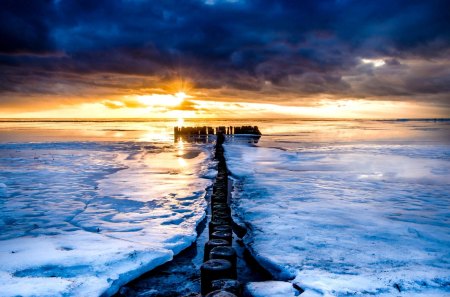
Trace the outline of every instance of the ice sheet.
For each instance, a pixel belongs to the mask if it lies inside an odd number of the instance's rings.
[[[210,147],[206,145],[182,144],[174,145],[159,143],[92,143],[70,142],[66,143],[38,143],[0,144],[0,280],[1,296],[86,296],[111,295],[123,284],[145,272],[171,259],[177,253],[191,244],[196,238],[195,226],[203,219],[206,205],[204,194],[214,172],[210,166]]]
[[[291,141],[289,149],[282,149],[282,143],[278,141],[279,149],[230,143],[226,144],[225,150],[228,167],[236,180],[233,203],[234,215],[248,226],[250,232],[244,239],[259,262],[273,273],[277,279],[285,280],[294,279],[305,291],[305,296],[450,296],[450,146],[445,144],[406,144],[402,145],[357,143],[316,145],[305,146],[297,142],[297,150]]]
[[[264,282],[251,282],[245,285],[245,289],[246,293],[250,294],[251,296],[258,297],[293,297],[299,295],[299,292],[294,288],[292,284],[288,282],[278,281],[266,281]]]

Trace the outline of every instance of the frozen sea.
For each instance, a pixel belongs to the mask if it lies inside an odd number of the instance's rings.
[[[174,255],[190,245],[196,238],[196,226],[204,218],[206,205],[205,192],[215,174],[214,164],[210,162],[211,145],[203,144],[174,143],[169,134],[171,127],[168,123],[40,122],[1,122],[0,127],[0,233],[0,296],[89,296],[112,295],[122,285],[142,274],[172,259]]]
[[[258,125],[264,135],[257,144],[250,144],[237,137],[230,138],[225,147],[228,166],[234,180],[233,205],[234,217],[250,230],[244,240],[261,264],[272,273],[276,282],[252,283],[246,287],[256,296],[296,296],[300,292],[292,287],[293,282],[306,291],[300,296],[449,296],[450,289],[450,121],[308,121],[278,120],[216,121],[197,120],[184,125]],[[0,296],[88,296],[111,295],[123,284],[171,259],[196,239],[196,226],[205,217],[205,192],[215,174],[214,163],[211,158],[212,144],[174,142],[172,131],[176,121],[2,121],[0,125]]]
[[[311,121],[278,123],[263,130],[264,135],[257,145],[228,142],[225,147],[227,163],[235,181],[233,205],[235,217],[250,230],[245,239],[255,258],[279,280],[290,281],[248,284],[247,289],[257,296],[297,296],[299,292],[290,283],[295,284],[305,290],[300,296],[450,296],[450,121]]]

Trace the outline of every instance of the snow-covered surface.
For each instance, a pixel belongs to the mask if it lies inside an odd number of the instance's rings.
[[[203,198],[214,172],[209,166],[211,148],[207,145],[156,143],[130,143],[61,142],[57,143],[0,143],[0,296],[94,296],[112,294],[123,284],[145,272],[171,259],[177,253],[191,244],[196,238],[195,226],[203,219],[206,203]]]
[[[246,145],[229,142],[224,146],[228,167],[236,180],[233,203],[234,212],[251,230],[245,239],[256,259],[280,280],[292,280],[305,290],[302,296],[450,296],[450,146],[447,138],[440,142],[422,142],[415,138],[409,142],[404,139],[399,143],[384,141],[305,143],[301,141],[301,136],[279,134],[275,136],[263,136],[272,147]],[[251,284],[256,292],[264,291],[265,284]],[[450,135],[448,127],[444,135]],[[284,289],[282,285],[273,288]],[[267,296],[262,293],[254,296]]]
[[[299,291],[294,288],[292,284],[288,282],[278,281],[267,281],[263,282],[250,282],[245,285],[245,289],[246,293],[252,296],[257,297],[281,297],[300,296]]]

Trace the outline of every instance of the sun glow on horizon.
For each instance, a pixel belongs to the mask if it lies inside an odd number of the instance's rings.
[[[183,101],[185,99],[189,97],[190,97],[192,96],[188,96],[185,92],[181,91],[179,93],[178,91],[175,95],[175,97],[179,98]]]
[[[432,106],[418,102],[413,103],[402,101],[387,101],[364,99],[350,99],[316,98],[306,101],[313,104],[302,105],[304,104],[288,105],[274,103],[259,103],[246,101],[245,96],[240,100],[231,101],[226,99],[201,99],[193,96],[179,89],[179,91],[167,94],[129,95],[88,103],[83,103],[76,105],[61,105],[47,110],[24,112],[17,112],[16,114],[0,113],[0,117],[7,118],[150,118],[158,118],[175,119],[174,125],[183,126],[186,118],[319,118],[373,118],[381,118],[385,119],[394,118],[446,118],[439,106]],[[148,135],[147,139],[155,136]]]
[[[165,106],[172,107],[180,105],[187,97],[187,95],[183,92],[179,92],[175,94],[158,94],[144,95],[140,95],[136,96],[137,101],[144,105],[151,107],[154,106]]]
[[[182,127],[184,124],[184,118],[182,117],[178,117],[177,121],[177,125],[178,127]]]

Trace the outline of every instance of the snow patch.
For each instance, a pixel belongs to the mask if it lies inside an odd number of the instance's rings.
[[[299,296],[300,292],[294,288],[292,284],[288,282],[278,281],[266,281],[264,282],[251,282],[245,285],[245,289],[251,296],[256,297],[280,297]]]

